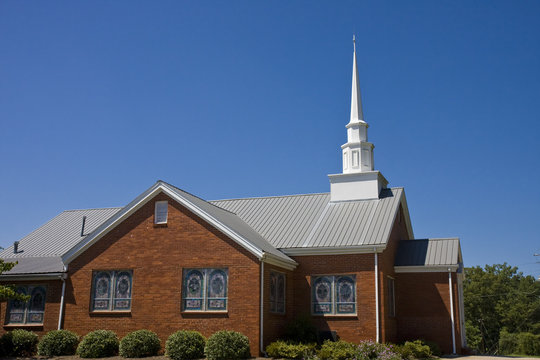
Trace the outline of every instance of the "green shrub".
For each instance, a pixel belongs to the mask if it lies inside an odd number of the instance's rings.
[[[206,357],[210,360],[241,359],[250,357],[250,352],[249,339],[244,335],[238,332],[223,330],[225,331],[219,331],[210,336],[207,342],[204,350]]]
[[[32,356],[37,352],[38,336],[34,333],[30,331],[19,329],[18,329],[5,333],[2,337],[1,342],[3,345],[5,355],[11,356],[22,357],[28,357]]]
[[[504,355],[509,355],[518,353],[518,334],[514,333],[509,333],[506,329],[502,329],[500,333],[499,342],[499,352]]]
[[[371,360],[375,359],[386,360],[401,360],[401,356],[396,352],[396,349],[393,345],[377,343],[370,340],[368,341],[362,341],[358,346],[355,359],[358,360]]]
[[[165,352],[168,357],[174,360],[199,359],[204,357],[204,353],[206,340],[202,334],[196,331],[177,331],[169,336],[166,342],[165,348]]]
[[[430,347],[421,340],[417,340],[413,341],[408,341],[404,344],[395,348],[400,354],[403,359],[423,359],[432,357],[433,354]]]
[[[524,355],[540,355],[540,336],[531,333],[525,332],[518,334],[518,353]]]
[[[120,342],[119,349],[119,353],[122,357],[131,358],[139,358],[157,355],[161,347],[159,338],[156,333],[149,330],[138,330],[127,334]]]
[[[266,353],[271,357],[275,358],[296,359],[309,358],[313,356],[317,345],[316,343],[304,344],[297,344],[284,341],[276,341],[270,344],[266,348]]]
[[[326,360],[342,360],[351,359],[355,357],[358,348],[355,344],[340,340],[336,342],[326,340],[321,347],[318,353],[319,358]]]
[[[317,330],[311,321],[311,317],[305,314],[301,314],[292,321],[287,324],[284,337],[285,339],[295,343],[312,343],[317,342]]]
[[[442,354],[442,352],[438,343],[431,341],[422,339],[421,342],[428,346],[429,346],[430,349],[433,356],[440,357]]]
[[[117,335],[113,331],[105,330],[96,330],[85,335],[77,349],[77,354],[82,358],[97,358],[114,356],[118,354],[119,342]]]
[[[53,357],[53,356],[74,355],[76,351],[79,341],[79,337],[73,332],[66,330],[54,330],[49,332],[43,336],[38,345],[38,354],[42,356]]]

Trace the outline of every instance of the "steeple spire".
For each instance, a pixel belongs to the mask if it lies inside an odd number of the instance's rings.
[[[340,174],[329,175],[331,187],[331,201],[350,201],[355,200],[378,199],[381,189],[386,188],[388,182],[380,172],[374,169],[374,160],[373,153],[374,145],[368,141],[368,129],[369,125],[364,120],[359,82],[356,53],[355,37],[353,34],[353,64],[350,121],[346,126],[347,132],[347,142],[341,146],[343,163],[343,172]]]
[[[359,83],[357,65],[356,50],[355,41],[355,37],[353,34],[353,60],[352,83],[351,102],[350,123],[363,122],[364,120],[363,112],[362,108],[361,93]]]

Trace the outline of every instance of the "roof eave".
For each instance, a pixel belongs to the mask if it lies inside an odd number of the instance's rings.
[[[8,274],[4,274],[0,275],[0,281],[4,282],[18,280],[18,281],[25,280],[46,280],[65,279],[66,273],[64,272],[55,272],[53,273],[40,273],[18,274],[14,274],[10,275]]]
[[[294,248],[285,248],[279,249],[285,254],[289,256],[298,256],[321,255],[339,255],[352,254],[375,253],[373,252],[381,253],[386,247],[386,243],[381,245],[369,245],[359,246],[337,247],[316,247]]]
[[[453,264],[455,265],[439,265],[435,266],[431,265],[405,266],[394,266],[394,271],[397,273],[408,273],[431,272],[455,272],[459,269],[459,265]]]

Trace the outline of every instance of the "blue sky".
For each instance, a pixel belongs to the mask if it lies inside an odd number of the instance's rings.
[[[375,165],[393,185],[405,187],[416,238],[460,236],[466,266],[509,262],[528,274],[540,276],[540,266],[533,254],[540,251],[539,217],[540,140],[540,2],[536,1],[271,1],[91,1],[0,1],[0,245],[8,246],[65,209],[123,206],[160,178],[206,199],[329,192],[328,174],[341,172],[340,145],[346,141],[345,125],[349,121],[352,53],[352,34],[356,32],[359,70],[365,117],[370,126],[370,139],[375,145]]]

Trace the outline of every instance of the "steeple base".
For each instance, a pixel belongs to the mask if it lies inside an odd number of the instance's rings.
[[[378,199],[381,190],[387,187],[388,182],[382,174],[378,171],[365,171],[367,172],[362,172],[346,174],[336,174],[328,175],[330,182],[331,201],[346,201],[361,200]]]

